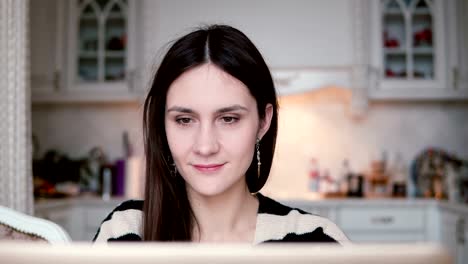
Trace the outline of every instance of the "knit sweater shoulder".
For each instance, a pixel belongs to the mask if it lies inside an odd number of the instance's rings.
[[[257,214],[257,220],[255,234],[254,244],[270,242],[314,242],[325,243],[329,242],[338,243],[344,245],[350,243],[348,239],[342,231],[333,222],[326,218],[306,212],[300,209],[288,207],[270,198],[258,193],[259,207]],[[128,241],[142,241],[143,205],[143,200],[130,200],[124,202],[115,208],[102,222],[93,240],[96,242]]]

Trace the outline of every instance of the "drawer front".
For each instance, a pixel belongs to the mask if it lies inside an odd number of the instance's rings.
[[[68,210],[59,210],[55,211],[49,210],[51,211],[41,212],[36,212],[35,216],[43,219],[48,220],[57,224],[63,228],[65,229],[69,229],[69,225],[70,211]]]
[[[86,217],[86,226],[92,228],[98,228],[103,220],[110,214],[115,207],[99,207],[95,208],[87,208],[85,209]]]
[[[301,210],[303,210],[312,214],[317,215],[328,218],[330,213],[329,212],[330,210],[326,208],[318,207],[310,207],[306,208],[301,208]]]
[[[400,231],[402,230],[415,231],[425,230],[424,210],[421,208],[406,208],[398,207],[380,208],[376,207],[362,208],[350,207],[340,209],[338,213],[339,224],[342,229],[353,231]]]
[[[354,232],[347,232],[346,234],[349,239],[354,243],[408,243],[425,242],[426,240],[423,232],[383,232],[385,231],[379,232],[362,232],[356,231]]]

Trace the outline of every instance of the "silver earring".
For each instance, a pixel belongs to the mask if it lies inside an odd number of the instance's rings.
[[[260,176],[261,163],[260,158],[260,140],[261,139],[257,138],[256,142],[256,146],[257,162],[258,160],[257,167],[257,175],[259,179]]]
[[[177,168],[175,162],[172,164],[174,168],[173,173],[174,177],[178,176],[177,175]]]

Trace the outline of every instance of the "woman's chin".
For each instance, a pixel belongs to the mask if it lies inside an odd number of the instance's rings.
[[[200,197],[207,197],[205,198],[211,197],[218,196],[226,192],[226,188],[209,188],[203,187],[205,188],[192,188],[192,193]]]

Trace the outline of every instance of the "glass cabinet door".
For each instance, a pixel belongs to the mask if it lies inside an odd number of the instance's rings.
[[[76,70],[77,82],[82,83],[122,81],[126,79],[127,42],[128,6],[126,0],[80,0],[75,2],[77,6],[77,17],[78,35],[76,38],[77,55],[76,62]]]
[[[383,78],[388,79],[415,80],[433,80],[435,77],[435,53],[433,36],[435,27],[433,23],[434,11],[432,0],[381,0],[380,4],[382,21],[383,66],[384,64]]]

